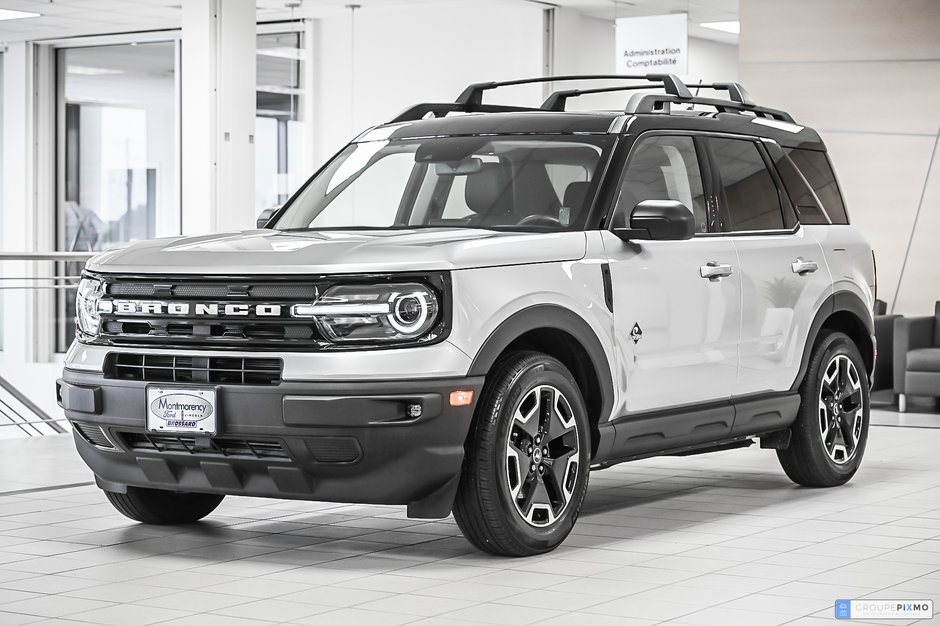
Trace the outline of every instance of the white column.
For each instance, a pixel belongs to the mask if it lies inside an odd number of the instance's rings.
[[[182,228],[184,235],[254,228],[254,155],[256,68],[256,49],[255,2],[247,0],[187,0],[183,3],[182,52],[182,135],[181,146]]]
[[[30,42],[10,43],[3,56],[2,115],[3,167],[0,212],[0,245],[5,252],[34,251],[33,222],[35,211],[34,159],[32,133],[34,119],[31,96],[33,89],[33,47]],[[24,363],[33,360],[32,340],[35,330],[29,310],[31,304],[30,292],[25,290],[3,290],[3,323],[4,332],[3,361],[7,363]],[[26,276],[31,269],[26,262],[3,261],[0,265],[0,272],[7,276]],[[5,286],[12,285],[12,281],[4,281]]]

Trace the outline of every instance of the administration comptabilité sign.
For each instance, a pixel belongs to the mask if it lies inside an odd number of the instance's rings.
[[[627,74],[670,73],[679,75],[688,73],[688,23],[686,14],[671,14],[659,16],[620,18],[616,20],[616,40],[617,72]]]

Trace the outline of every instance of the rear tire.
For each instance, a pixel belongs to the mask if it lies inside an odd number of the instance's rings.
[[[105,495],[115,509],[130,519],[147,524],[170,525],[193,523],[203,518],[216,509],[223,499],[223,495],[197,493],[184,493],[128,486],[127,493],[104,491]]]
[[[458,525],[466,538],[478,548],[489,553],[508,556],[528,556],[551,551],[561,543],[571,531],[579,513],[587,487],[591,445],[587,412],[579,389],[569,371],[556,359],[539,352],[516,352],[500,358],[488,376],[465,447],[465,457],[453,512]]]
[[[792,437],[788,448],[777,452],[781,464],[788,477],[798,484],[810,487],[829,487],[841,485],[849,481],[859,468],[867,442],[870,409],[869,386],[864,362],[857,347],[848,336],[840,332],[832,332],[820,338],[814,348],[805,377],[800,387],[801,403],[798,415],[791,428]]]

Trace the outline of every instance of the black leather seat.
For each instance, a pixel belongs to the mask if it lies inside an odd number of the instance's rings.
[[[933,316],[900,318],[895,320],[894,355],[894,391],[899,394],[899,411],[906,411],[906,395],[928,396],[940,399],[940,300],[935,305],[935,312]]]
[[[464,193],[466,205],[475,215],[471,220],[471,224],[483,226],[515,224],[512,200],[512,178],[506,168],[501,163],[484,163],[479,171],[467,176]]]

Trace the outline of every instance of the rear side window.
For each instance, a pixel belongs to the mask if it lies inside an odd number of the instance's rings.
[[[792,200],[803,224],[848,224],[847,214],[840,191],[837,184],[833,170],[825,152],[802,149],[790,149],[780,168],[780,172]],[[793,167],[797,172],[786,172]]]
[[[779,230],[785,228],[778,190],[757,145],[753,141],[721,138],[707,138],[718,169],[721,182],[718,195],[719,209],[724,216],[723,231],[746,231]]]

